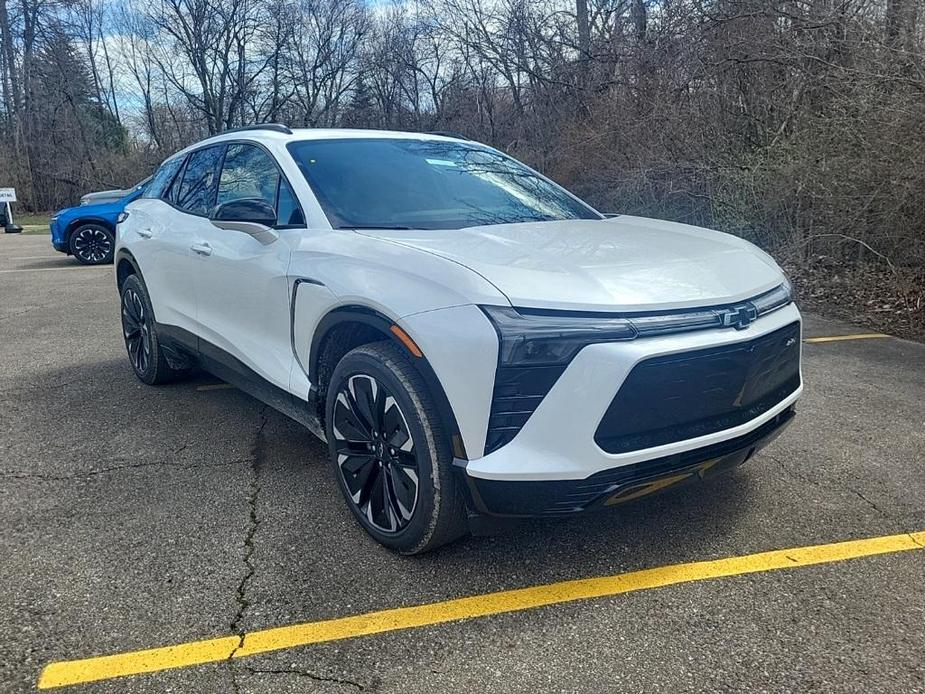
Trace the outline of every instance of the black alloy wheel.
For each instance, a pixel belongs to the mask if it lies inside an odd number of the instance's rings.
[[[407,527],[417,507],[420,475],[414,440],[407,421],[396,399],[380,381],[368,374],[354,374],[342,383],[336,395],[332,426],[337,464],[353,504],[372,526],[384,533],[396,533]]]
[[[465,501],[454,470],[452,443],[428,385],[404,346],[390,342],[375,342],[354,348],[339,360],[330,377],[325,394],[325,427],[332,471],[351,514],[370,536],[386,547],[401,554],[410,555],[429,551],[465,535],[468,529]]]
[[[70,249],[75,258],[83,264],[94,265],[112,262],[115,243],[113,235],[106,227],[95,224],[87,224],[78,228],[72,233],[70,241]]]
[[[152,348],[150,326],[148,320],[148,315],[142,298],[134,288],[127,288],[122,297],[122,321],[123,333],[127,351],[133,367],[137,374],[143,374],[147,373],[151,360]]]
[[[168,383],[186,375],[189,370],[188,366],[178,363],[172,366],[159,340],[154,313],[145,285],[137,275],[131,275],[122,283],[121,294],[121,315],[123,336],[128,356],[135,375],[143,382],[149,385],[154,385]]]

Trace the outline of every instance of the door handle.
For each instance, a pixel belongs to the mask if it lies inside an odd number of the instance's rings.
[[[137,235],[143,238],[151,238],[153,235],[153,231],[149,228],[136,229]]]
[[[203,256],[208,256],[212,254],[213,250],[210,244],[206,242],[196,243],[190,247],[192,251]]]

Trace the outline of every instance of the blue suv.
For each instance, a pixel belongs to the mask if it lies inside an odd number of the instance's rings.
[[[52,244],[56,250],[74,256],[81,264],[92,265],[112,263],[115,244],[115,233],[118,216],[129,203],[140,197],[150,179],[145,179],[114,200],[77,206],[57,211],[50,221]]]

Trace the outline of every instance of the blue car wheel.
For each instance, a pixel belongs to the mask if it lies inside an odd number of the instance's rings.
[[[82,264],[92,265],[112,263],[115,243],[114,236],[108,228],[99,224],[89,223],[80,226],[71,233],[70,240],[70,249],[73,256]]]

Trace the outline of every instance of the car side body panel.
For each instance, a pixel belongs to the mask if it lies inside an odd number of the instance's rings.
[[[142,271],[156,317],[159,323],[175,326],[194,334],[198,332],[196,289],[194,268],[190,250],[191,240],[188,216],[162,200],[142,198],[128,206],[129,218],[118,227],[117,242],[117,253],[120,248],[129,249]]]
[[[284,237],[266,245],[246,233],[220,229],[204,218],[196,218],[188,214],[190,226],[190,249],[204,249],[191,252],[191,269],[195,279],[197,302],[197,332],[201,337],[230,354],[275,386],[288,390],[292,360],[290,340],[289,281],[287,270],[291,254],[291,246]],[[288,230],[280,233],[290,237],[299,232]],[[247,267],[246,276],[242,276],[242,267]]]
[[[366,305],[373,309],[396,318],[455,305],[475,304],[510,305],[505,296],[489,281],[458,263],[423,251],[413,251],[389,242],[346,230],[309,229],[301,232],[295,243],[289,273],[293,277],[308,277],[321,281],[338,299],[339,303]]]
[[[290,346],[293,357],[290,373],[290,390],[293,395],[308,400],[312,384],[309,377],[311,346],[318,327],[323,318],[333,310],[342,305],[335,294],[319,280],[310,276],[290,276]]]

